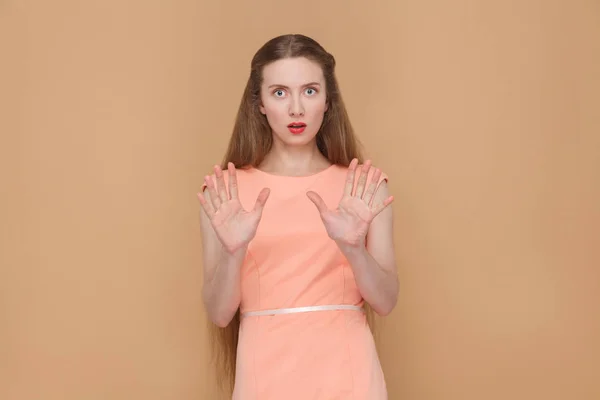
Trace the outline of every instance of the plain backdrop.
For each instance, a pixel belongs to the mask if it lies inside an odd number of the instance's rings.
[[[379,322],[378,345],[391,400],[592,400],[600,398],[600,5],[596,0],[522,1],[248,1],[53,1],[1,0],[0,7],[0,398],[4,400],[168,400],[216,399],[213,371],[208,366],[206,318],[201,301],[202,269],[196,193],[212,165],[222,160],[254,52],[267,40],[283,33],[301,33],[314,37],[338,59],[337,74],[353,124],[371,159],[388,174],[394,196],[396,245],[402,292],[394,314]]]

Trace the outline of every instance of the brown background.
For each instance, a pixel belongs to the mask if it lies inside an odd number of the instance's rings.
[[[196,192],[209,167],[222,159],[253,53],[270,37],[295,31],[313,36],[337,57],[340,83],[355,127],[376,164],[388,172],[395,201],[397,250],[401,283],[400,302],[392,315],[381,323],[380,350],[391,399],[425,400],[600,399],[600,3],[596,1],[379,1],[368,7],[364,1],[245,2],[155,1],[0,1],[1,254],[0,259],[0,400],[216,399],[207,363],[206,324],[201,302],[201,259]]]

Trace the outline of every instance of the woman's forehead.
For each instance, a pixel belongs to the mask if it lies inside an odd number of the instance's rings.
[[[268,86],[273,84],[284,85],[289,87],[300,86],[304,85],[310,82],[323,83],[323,72],[319,64],[303,57],[298,58],[288,58],[275,61],[265,66],[263,70],[263,84]]]

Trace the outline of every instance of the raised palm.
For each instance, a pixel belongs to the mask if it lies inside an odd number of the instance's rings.
[[[370,224],[375,217],[394,200],[391,195],[381,203],[374,202],[379,180],[382,172],[377,168],[367,186],[367,178],[371,165],[370,161],[366,161],[358,178],[355,192],[353,193],[354,184],[356,177],[356,168],[359,160],[355,159],[350,163],[343,195],[337,208],[333,210],[328,209],[325,203],[317,193],[311,191],[306,194],[316,206],[320,213],[322,220],[330,238],[341,244],[348,245],[354,247],[359,246],[364,243]]]
[[[205,181],[209,195],[209,202],[200,193],[198,197],[203,209],[210,220],[214,230],[217,236],[226,250],[232,253],[249,243],[255,236],[262,214],[263,209],[270,192],[266,187],[259,194],[253,209],[249,211],[245,210],[239,201],[236,171],[235,167],[232,163],[228,163],[229,180],[228,185],[229,192],[225,184],[223,172],[219,167],[215,165],[216,187],[210,176],[205,177]]]

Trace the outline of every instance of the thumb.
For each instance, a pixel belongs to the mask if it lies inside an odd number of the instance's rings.
[[[317,193],[313,191],[310,191],[306,193],[307,197],[313,202],[321,214],[325,214],[328,210],[327,206],[323,200]]]
[[[256,212],[262,213],[262,211],[270,193],[270,189],[268,188],[263,188],[259,194],[255,203],[254,210]]]

